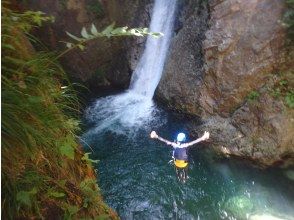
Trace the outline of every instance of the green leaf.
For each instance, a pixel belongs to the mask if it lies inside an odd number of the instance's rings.
[[[148,28],[143,28],[142,31],[144,34],[148,34]],[[159,34],[160,34],[160,33],[159,32]]]
[[[129,32],[131,34],[137,36],[143,36],[142,32],[141,34],[140,31],[136,30],[138,29],[132,28],[134,29],[130,29]]]
[[[61,186],[65,186],[66,180],[59,180],[58,182]]]
[[[85,27],[83,27],[81,32],[81,36],[85,38],[85,39],[89,39],[90,37],[88,33],[87,32]]]
[[[91,33],[95,36],[99,36],[99,34],[94,24],[92,24],[91,29]]]
[[[80,183],[80,187],[81,189],[85,189],[89,188],[93,185],[96,185],[96,180],[95,179],[87,178]]]
[[[290,92],[288,92],[285,97],[286,104],[291,108],[294,108],[294,92],[292,91]]]
[[[111,34],[112,34],[116,35],[117,33],[117,35],[122,34],[128,33],[127,32],[128,27],[118,27],[120,28],[115,28],[112,32],[111,30]]]
[[[77,41],[81,41],[83,39],[81,38],[77,37],[73,35],[68,32],[66,32],[67,35],[73,39]]]
[[[29,96],[28,99],[29,102],[33,104],[39,103],[43,101],[43,98],[40,96]]]
[[[66,126],[71,130],[79,130],[80,128],[80,121],[79,121],[75,119],[71,118],[66,121]]]
[[[88,202],[84,202],[83,204],[83,208],[88,208],[89,204]]]
[[[2,43],[2,47],[7,49],[14,50],[16,49],[11,45],[10,44],[6,44]]]
[[[252,91],[248,94],[247,99],[250,101],[254,101],[258,99],[260,95],[257,91]]]
[[[75,214],[79,211],[79,208],[76,206],[69,205],[67,208],[67,210],[71,216]]]
[[[16,199],[17,201],[30,207],[31,205],[30,193],[26,191],[21,191],[17,193]]]
[[[97,163],[100,161],[98,160],[93,160],[89,158],[89,155],[92,153],[85,153],[83,157],[81,159],[85,161],[89,164],[93,163]]]
[[[279,83],[279,85],[283,86],[287,85],[288,81],[287,83],[287,80],[281,80]]]
[[[21,203],[26,205],[30,207],[31,205],[31,197],[35,195],[37,193],[37,189],[34,187],[35,188],[31,188],[33,189],[29,191],[19,191],[16,196],[16,200]]]
[[[112,35],[110,33],[112,32],[115,25],[115,23],[112,23],[112,24],[106,27],[102,32],[103,35],[109,37]]]
[[[275,98],[277,98],[281,96],[281,92],[280,88],[275,88],[277,89],[273,89],[271,93]]]
[[[60,150],[61,154],[71,159],[74,159],[74,148],[68,145],[62,145],[60,148]]]
[[[64,187],[66,183],[66,180],[61,180],[57,182],[59,183],[57,184],[59,184]]]
[[[65,156],[71,159],[74,159],[75,151],[75,146],[77,145],[74,139],[75,138],[70,135],[67,135],[65,139],[59,143],[60,146],[59,147],[60,153]]]
[[[96,220],[106,220],[110,218],[110,216],[106,214],[101,214],[103,215],[100,215],[94,218]]]
[[[30,195],[34,195],[37,194],[37,189],[35,187],[30,191],[29,192]]]
[[[85,48],[85,46],[81,44],[79,44],[77,45],[79,49],[83,51]]]
[[[54,192],[50,192],[49,195],[50,196],[57,198],[60,198],[65,196],[65,193],[53,191]]]

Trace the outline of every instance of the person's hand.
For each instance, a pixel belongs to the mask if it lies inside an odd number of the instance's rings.
[[[201,136],[202,140],[206,140],[209,139],[210,134],[208,133],[210,132],[205,131],[203,136],[202,137]]]
[[[153,131],[150,133],[150,137],[153,138],[158,138],[158,136],[155,131]]]

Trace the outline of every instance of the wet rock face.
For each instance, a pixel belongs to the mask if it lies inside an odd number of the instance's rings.
[[[267,93],[266,92],[260,95],[259,100],[249,101],[233,113],[232,117],[226,118],[218,116],[213,116],[206,120],[199,126],[191,124],[191,133],[201,135],[205,129],[211,131],[211,137],[210,142],[215,151],[221,154],[237,156],[245,159],[249,159],[264,167],[273,165],[286,166],[294,164],[294,154],[293,150],[294,142],[293,138],[294,128],[294,113],[292,109],[287,108],[281,100],[277,100]]]
[[[239,150],[243,150],[248,152],[252,158],[262,162],[264,164],[271,165],[277,163],[281,165],[287,163],[293,163],[294,153],[293,149],[294,143],[293,135],[294,131],[294,126],[293,110],[288,109],[281,100],[277,100],[267,93],[263,93],[257,101],[249,101],[234,113],[231,118],[231,123],[242,133],[242,137],[237,141]]]
[[[95,24],[98,30],[101,30],[115,21],[116,26],[141,27],[148,27],[149,21],[149,9],[154,0],[144,0],[139,2],[115,0],[102,1],[94,0],[83,0],[79,1],[75,0],[29,0],[24,3],[24,7],[34,10],[39,10],[55,17],[55,22],[47,25],[40,31],[36,34],[49,49],[54,50],[62,51],[66,49],[64,44],[59,41],[73,41],[66,35],[66,31],[79,36],[82,27],[90,27],[92,23]],[[136,53],[140,53],[141,44],[144,39],[139,40],[135,38],[128,39],[124,38],[101,39],[90,42],[84,51],[76,50],[70,52],[63,56],[62,60],[62,64],[67,72],[72,78],[82,82],[93,89],[100,85],[107,85],[109,84],[120,87],[128,87],[133,67],[136,63],[130,58]],[[130,46],[135,47],[137,51],[129,50]]]
[[[292,70],[294,65],[286,54],[284,45],[285,39],[285,31],[280,21],[284,12],[284,5],[282,1],[276,0],[250,0],[246,1],[234,0],[210,0],[206,8],[204,2],[196,1],[200,10],[195,10],[184,19],[182,27],[173,40],[163,76],[157,90],[157,98],[168,105],[172,109],[202,117],[204,123],[200,127],[192,123],[191,128],[192,134],[202,135],[203,130],[208,130],[212,133],[211,142],[215,150],[223,154],[240,156],[254,161],[265,166],[277,164],[281,165],[294,164],[294,152],[293,127],[294,113],[281,100],[273,98],[270,93],[273,83],[270,83],[274,73]],[[254,102],[250,102],[247,97],[253,91],[258,91],[260,97]]]
[[[207,2],[200,0],[197,1],[186,1],[186,5],[182,9],[179,20],[181,21],[180,29],[178,30],[176,25],[177,34],[173,37],[169,51],[169,55],[166,61],[165,68],[161,80],[157,89],[156,95],[158,99],[166,103],[170,108],[180,110],[194,114],[200,105],[197,100],[200,94],[200,88],[204,72],[203,65],[202,42],[205,38],[205,32],[208,27],[207,20],[208,22],[208,13]]]
[[[241,105],[244,99],[250,91],[258,89],[262,87],[270,73],[276,68],[277,69],[283,55],[282,50],[284,39],[284,31],[280,21],[284,6],[282,2],[278,0],[263,0],[259,1],[255,0],[243,1],[229,0],[231,1],[223,1],[219,4],[212,2],[211,7],[211,27],[206,33],[206,38],[203,45],[205,64],[205,93],[209,95],[211,102],[205,104],[205,112],[214,112],[223,116],[229,116],[236,106]]]
[[[237,106],[242,104],[249,92],[262,87],[270,73],[275,69],[277,69],[283,56],[282,48],[284,40],[284,33],[283,28],[280,22],[283,6],[282,2],[278,0],[270,0],[256,1],[252,0],[246,1],[227,0],[225,1],[210,1],[209,5],[210,13],[210,18],[209,20],[208,9],[204,1],[198,1],[198,9],[189,17],[184,21],[183,27],[174,38],[170,50],[170,55],[167,61],[165,70],[157,92],[158,97],[163,100],[168,102],[174,109],[181,109],[186,108],[185,111],[202,116],[212,115],[216,114],[227,117]]]

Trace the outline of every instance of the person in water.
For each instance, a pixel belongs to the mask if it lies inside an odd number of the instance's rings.
[[[152,131],[150,135],[151,138],[160,140],[161,141],[173,147],[173,156],[174,164],[176,168],[176,172],[179,179],[181,181],[185,182],[187,178],[188,159],[188,155],[187,151],[188,147],[189,147],[202,141],[209,139],[209,132],[205,131],[203,136],[191,142],[185,143],[186,139],[186,135],[183,133],[179,133],[175,142],[172,142],[165,139],[157,135],[156,131]]]

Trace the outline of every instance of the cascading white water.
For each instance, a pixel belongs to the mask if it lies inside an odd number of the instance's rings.
[[[176,0],[155,0],[149,31],[156,32],[160,32],[165,35],[157,39],[151,36],[148,36],[144,52],[137,67],[134,72],[131,81],[130,88],[124,93],[118,95],[105,97],[97,100],[95,104],[87,110],[86,117],[89,121],[95,123],[96,127],[89,132],[99,133],[103,130],[111,130],[120,133],[125,133],[129,131],[132,131],[148,124],[153,120],[155,120],[159,123],[154,117],[158,111],[154,106],[152,99],[155,90],[160,80],[169,46],[173,27],[176,5]]]
[[[156,39],[150,36],[149,36],[147,40],[145,50],[141,58],[137,67],[132,76],[130,88],[133,92],[140,94],[152,99],[155,90],[160,80],[170,42],[174,20],[175,8],[176,4],[176,0],[157,0],[154,6],[152,18],[149,30],[153,32],[160,32],[164,34],[164,38]]]

